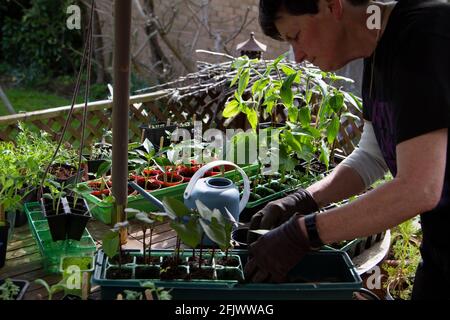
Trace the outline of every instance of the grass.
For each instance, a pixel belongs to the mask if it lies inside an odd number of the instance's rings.
[[[16,88],[4,89],[5,93],[16,111],[17,113],[21,112],[32,111],[63,106],[69,105],[72,101],[68,98],[62,97],[51,93],[35,90],[34,89]],[[5,106],[0,99],[0,116],[10,115],[9,114]]]

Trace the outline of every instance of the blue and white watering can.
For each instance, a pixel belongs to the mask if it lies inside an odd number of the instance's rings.
[[[191,209],[196,209],[196,200],[200,201],[211,210],[218,209],[226,218],[228,215],[225,210],[225,207],[237,222],[239,220],[239,216],[245,207],[249,199],[250,193],[250,186],[249,179],[244,170],[232,162],[226,161],[214,161],[203,166],[193,175],[184,193],[184,202],[187,207]],[[221,177],[213,177],[203,178],[206,172],[218,166],[232,166],[236,168],[243,178],[244,187],[242,199],[240,199],[240,194],[238,189],[234,183],[229,179]],[[133,182],[128,184],[159,208],[165,211],[164,205],[160,201]],[[213,245],[212,241],[206,237],[203,245]]]
[[[196,207],[195,201],[199,200],[211,210],[216,209],[220,210],[223,215],[227,216],[225,209],[226,207],[236,221],[239,221],[239,216],[245,207],[249,199],[250,193],[250,185],[248,177],[242,169],[234,163],[226,161],[214,161],[200,168],[192,177],[184,193],[184,202],[187,207],[194,210]],[[226,166],[234,166],[241,175],[244,183],[244,191],[242,199],[240,199],[239,190],[231,180],[223,177],[213,177],[203,178],[206,172],[218,166]]]

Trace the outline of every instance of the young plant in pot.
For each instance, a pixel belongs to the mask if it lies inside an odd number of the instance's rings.
[[[193,255],[195,260],[195,248],[201,243],[203,232],[199,223],[199,215],[195,212],[189,209],[181,202],[172,198],[164,197],[162,202],[165,208],[168,216],[171,220],[170,225],[177,233],[177,242],[175,251],[173,256],[167,257],[163,260],[161,274],[161,279],[167,280],[172,279],[186,279],[188,275],[186,267],[181,266],[185,264],[180,257],[181,242],[193,249]],[[199,259],[200,263],[202,259],[202,249],[200,249],[200,255]]]
[[[63,199],[65,199],[66,193],[63,186],[61,186],[57,181],[48,180],[47,187],[49,192],[43,194],[41,200],[40,198],[41,208],[44,216],[48,222],[53,241],[66,240],[67,236],[67,216],[64,208],[65,203],[63,205]]]
[[[218,259],[215,263],[225,266],[239,267],[239,261],[229,256],[229,250],[232,249],[232,244],[231,240],[233,228],[237,228],[239,224],[225,207],[226,217],[217,209],[211,210],[200,201],[196,200],[196,205],[201,217],[200,222],[202,228],[208,237],[216,243],[225,254],[222,258]]]
[[[67,230],[67,238],[73,240],[80,241],[85,229],[88,222],[92,217],[89,207],[86,200],[81,196],[90,192],[90,188],[87,186],[82,184],[78,184],[80,185],[69,187],[71,191],[71,195],[66,197],[68,204],[70,210],[69,210],[67,222],[68,223]]]
[[[105,130],[102,136],[101,142],[93,144],[91,148],[88,163],[88,169],[89,173],[95,174],[103,163],[107,161],[111,161],[112,157],[112,144],[106,142],[106,138],[112,136],[112,132],[109,130]]]
[[[88,206],[84,198],[78,196],[79,194],[91,192],[87,186],[81,185],[74,187],[70,187],[66,189],[64,185],[61,186],[58,182],[53,181],[49,181],[48,186],[50,193],[43,194],[41,201],[41,208],[48,222],[53,241],[71,239],[76,241],[80,241],[88,221],[92,217]],[[68,196],[66,190],[70,190],[73,195]]]
[[[9,300],[22,300],[24,295],[26,291],[29,286],[29,282],[24,280],[20,280],[12,279],[6,278],[8,279],[0,280],[0,301]]]
[[[123,221],[115,224],[113,229],[109,230],[102,238],[102,249],[109,259],[109,264],[114,265],[108,269],[106,277],[109,279],[131,279],[132,275],[131,269],[124,268],[123,265],[129,263],[133,263],[133,258],[129,253],[125,254],[122,247],[121,236],[121,229],[126,229],[130,223],[127,221]]]
[[[135,273],[135,278],[140,279],[150,279],[159,278],[159,274],[160,270],[159,267],[152,267],[160,264],[159,257],[152,257],[152,237],[156,222],[162,222],[167,215],[166,213],[147,213],[131,208],[127,208],[125,211],[128,213],[135,214],[135,218],[140,226],[142,230],[143,234],[143,257],[136,257],[136,264],[143,265],[143,267],[136,268]],[[150,230],[149,242],[147,245],[147,240],[146,238],[148,230]],[[147,246],[148,248],[148,254],[147,251]]]
[[[164,187],[172,187],[181,184],[183,181],[183,177],[178,174],[177,173],[172,171],[168,171],[166,166],[166,169],[164,169],[163,173],[156,176],[156,180]]]
[[[140,164],[141,177],[136,177],[136,182],[141,185],[144,189],[152,191],[157,189],[161,186],[165,187],[175,185],[174,182],[176,182],[175,177],[171,174],[168,175],[163,167],[171,166],[172,162],[162,155],[168,148],[161,149],[158,153],[152,143],[146,138],[140,147],[133,151],[140,156],[140,159],[136,159],[136,163]]]

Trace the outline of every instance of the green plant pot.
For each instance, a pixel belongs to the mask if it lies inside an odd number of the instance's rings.
[[[6,256],[8,239],[9,228],[10,226],[8,221],[7,221],[5,226],[0,226],[0,268],[2,268],[5,264],[6,260]]]

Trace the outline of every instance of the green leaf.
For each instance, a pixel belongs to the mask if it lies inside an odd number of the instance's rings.
[[[333,117],[333,118],[330,124],[327,129],[327,139],[329,144],[331,145],[335,140],[339,132],[340,126],[340,122],[338,117]]]
[[[42,285],[47,290],[48,294],[51,294],[51,289],[49,285],[45,280],[41,279],[36,279],[34,282],[37,284]]]
[[[344,104],[344,97],[341,93],[337,93],[330,98],[329,103],[331,108],[335,113],[339,113],[339,112],[342,108]]]
[[[228,209],[228,208],[225,207],[226,217],[224,217],[224,219],[230,222],[231,222],[232,226],[239,227],[237,226],[242,225],[244,224],[240,224],[234,217],[230,212]]]
[[[223,117],[228,118],[234,117],[240,113],[239,102],[235,100],[231,100],[231,101],[227,103],[224,109],[223,113]]]
[[[200,224],[203,230],[210,239],[218,245],[221,249],[225,248],[230,245],[229,244],[229,240],[227,244],[227,238],[226,233],[225,226],[220,224],[218,220],[214,217],[212,217],[211,221],[209,224],[205,221],[204,220],[200,220]]]
[[[327,83],[321,79],[317,78],[316,77],[317,85],[317,86],[321,92],[322,96],[325,97],[328,95],[328,87],[329,87]]]
[[[302,150],[302,146],[300,140],[289,131],[285,131],[284,136],[285,139],[289,147],[296,152],[301,152]]]
[[[280,62],[284,59],[285,59],[285,58],[287,54],[283,54],[281,55],[275,59],[273,63],[272,62],[273,67],[277,67]]]
[[[330,99],[326,98],[324,98],[320,107],[318,117],[319,115],[319,124],[326,122],[328,120],[327,117],[329,113],[330,109]]]
[[[143,143],[142,145],[146,151],[148,153],[146,154],[151,154],[153,152],[154,155],[155,149],[152,143],[146,138]]]
[[[249,122],[253,130],[256,131],[256,130],[258,123],[258,115],[256,110],[252,108],[248,108],[247,112],[246,110],[247,119]]]
[[[237,91],[239,96],[242,96],[245,91],[247,88],[249,82],[250,76],[250,71],[247,69],[243,71],[241,76],[239,80],[238,90]]]
[[[187,223],[182,222],[172,221],[170,225],[176,231],[182,242],[189,246],[189,247],[193,248],[197,247],[201,240],[202,234],[202,230],[198,222],[198,218],[191,217]]]
[[[199,200],[196,200],[195,203],[198,211],[201,217],[202,218],[206,220],[210,221],[212,216],[212,212],[204,203]]]
[[[89,194],[93,191],[85,184],[77,184],[79,185],[70,188],[72,191],[80,195],[84,195]]]
[[[142,223],[150,226],[150,225],[154,224],[155,221],[149,218],[148,214],[147,214],[143,212],[140,212],[135,215],[135,219]]]
[[[180,218],[188,216],[192,213],[190,209],[186,207],[184,203],[174,198],[164,197],[162,201],[166,209],[170,215],[170,217],[178,217]]]
[[[234,60],[231,66],[232,66],[233,69],[240,69],[246,66],[249,62],[249,60],[247,56],[241,56],[243,57],[239,57]]]
[[[296,77],[296,74],[290,74],[284,81],[281,88],[280,92],[280,96],[284,104],[288,107],[294,106],[293,105],[293,99],[292,84]]]
[[[310,108],[306,106],[301,108],[300,108],[299,112],[300,122],[304,127],[309,127],[311,123],[311,110],[309,109]]]
[[[255,82],[252,87],[252,95],[258,94],[262,92],[266,87],[269,82],[269,80],[268,78],[264,78],[256,81]]]
[[[242,71],[242,69],[239,69],[236,74],[232,80],[230,84],[230,87],[233,87],[237,82],[240,78]]]
[[[164,167],[167,166],[171,166],[172,164],[172,163],[168,158],[164,157],[158,157],[153,159],[155,163],[159,165],[160,166]]]
[[[310,90],[306,93],[305,100],[307,105],[309,105],[311,101],[313,92]]]
[[[350,112],[347,112],[343,113],[341,117],[345,117],[352,118],[352,119],[361,121],[360,117],[357,116]]]
[[[112,165],[112,161],[111,160],[107,160],[101,164],[98,169],[96,175],[97,178],[99,178],[105,175],[111,169]]]
[[[280,68],[284,73],[287,76],[289,76],[295,73],[296,75],[297,73],[297,71],[289,66],[284,64],[283,63],[280,67]]]
[[[103,250],[105,253],[109,258],[113,258],[117,253],[120,240],[119,236],[119,232],[112,231],[108,231],[103,237],[102,240],[102,244]]]
[[[320,149],[321,155],[320,153],[319,161],[323,163],[326,167],[328,170],[329,163],[330,151],[328,147],[324,141],[322,139],[322,143]]]
[[[359,112],[362,112],[363,108],[363,106],[360,98],[358,98],[354,95],[352,93],[344,92],[343,93],[347,101],[351,103]]]
[[[294,123],[297,122],[298,117],[299,113],[296,107],[292,105],[293,106],[288,107],[288,115],[289,121]]]

